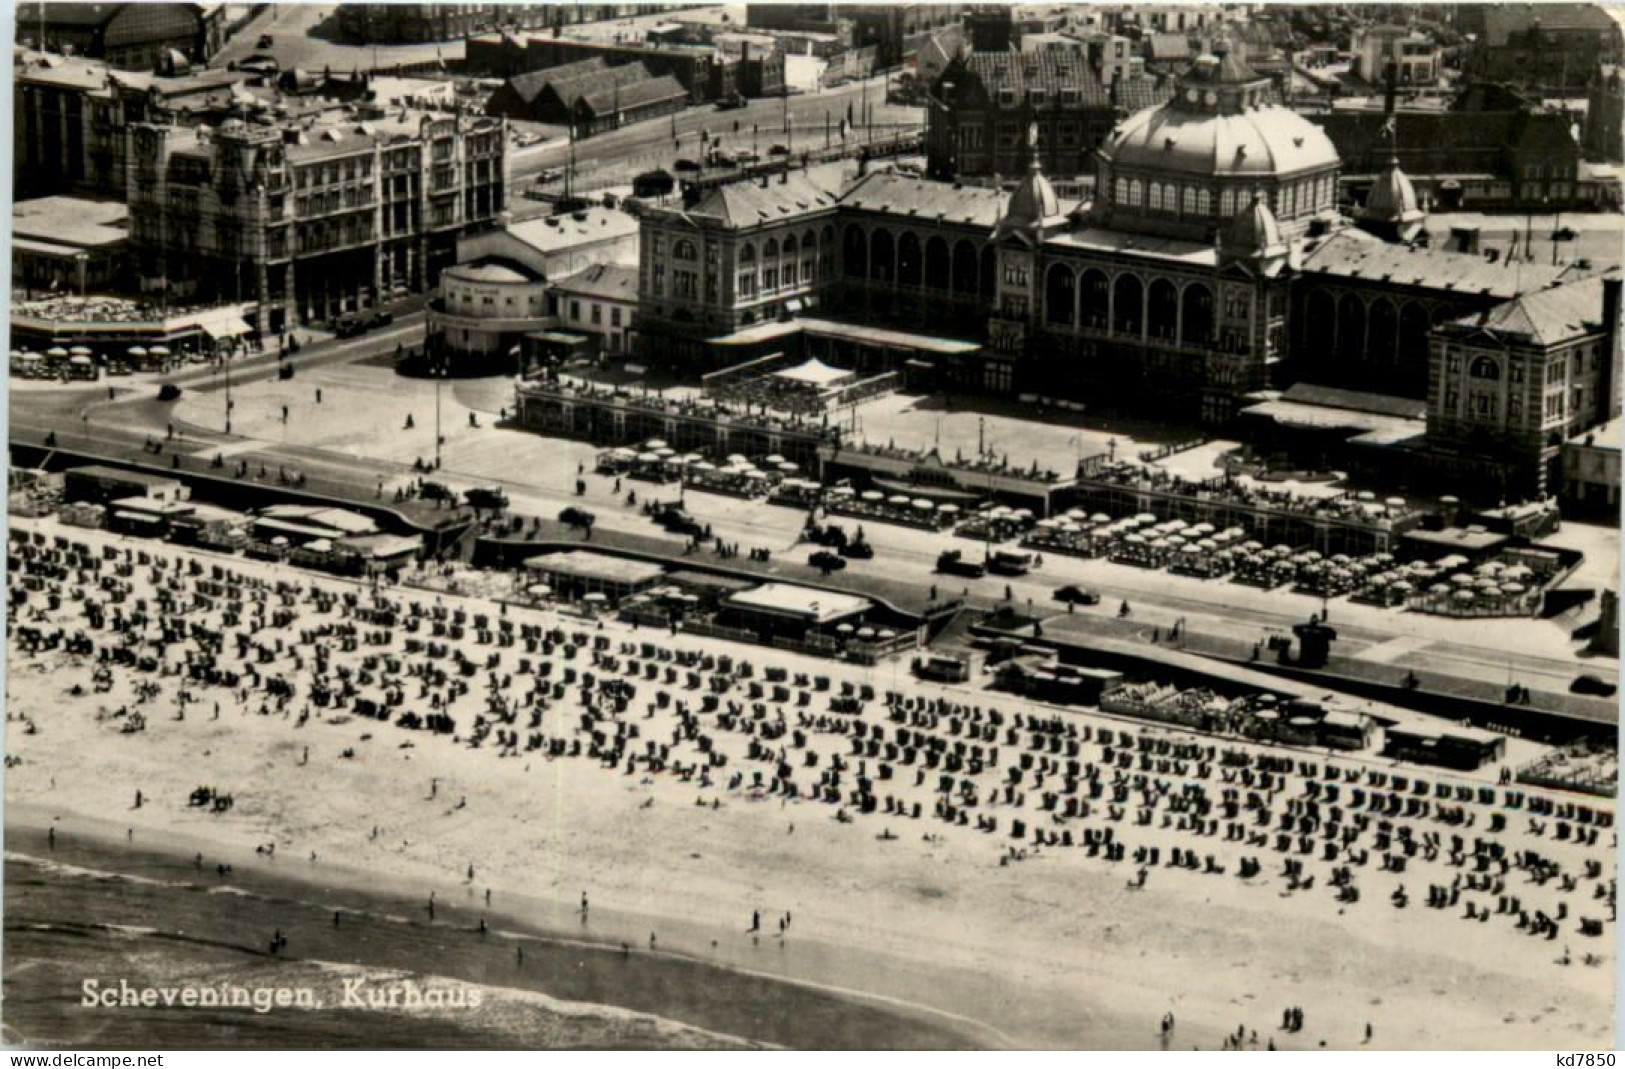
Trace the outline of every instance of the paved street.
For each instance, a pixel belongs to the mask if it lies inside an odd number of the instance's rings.
[[[203,467],[216,451],[257,464],[295,466],[316,484],[334,487],[364,500],[412,480],[412,460],[433,455],[434,384],[396,375],[388,365],[395,343],[415,341],[422,323],[412,316],[375,335],[317,346],[297,358],[295,379],[276,380],[274,354],[233,368],[234,436],[222,433],[224,376],[206,370],[185,372],[186,396],[178,405],[159,404],[145,389],[109,403],[103,387],[19,393],[12,400],[12,438],[37,443],[54,427],[64,449],[87,437],[145,460],[138,447],[149,436],[163,438],[167,421],[176,423],[186,464]],[[502,481],[512,492],[516,512],[552,518],[567,504],[584,504],[600,516],[600,527],[660,539],[675,551],[681,543],[665,537],[623,495],[633,487],[641,498],[676,498],[680,488],[628,482],[617,494],[610,479],[590,476],[585,500],[572,493],[578,464],[591,471],[594,447],[497,426],[497,415],[512,402],[510,378],[448,381],[441,393],[441,424],[445,435],[443,479],[459,488]],[[1616,663],[1583,660],[1563,621],[1516,619],[1464,622],[1337,601],[1331,606],[1339,653],[1399,678],[1409,667],[1498,681],[1513,678],[1540,691],[1563,693],[1580,670],[1617,677]],[[1167,628],[1182,619],[1193,640],[1250,643],[1290,627],[1321,607],[1318,599],[1091,560],[1046,556],[1040,572],[1008,583],[1013,601],[1058,616],[1051,591],[1062,583],[1078,583],[1103,592],[1103,605],[1082,612],[1105,619],[1115,615],[1119,601],[1129,601],[1139,628]],[[846,576],[938,587],[945,596],[963,588],[984,604],[1003,599],[1007,581],[990,577],[969,582],[932,575],[934,559],[943,548],[981,548],[951,536],[877,524],[865,527],[877,557],[851,564]],[[804,513],[700,492],[689,494],[689,510],[726,540],[767,548],[798,571],[811,547],[797,544]],[[1618,545],[1618,532],[1597,529],[1596,545]],[[287,424],[279,416],[283,403],[291,408]],[[319,407],[313,400],[318,385],[325,395]]]

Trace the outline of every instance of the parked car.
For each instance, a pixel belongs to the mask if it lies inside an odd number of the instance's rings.
[[[689,172],[694,172],[702,170],[701,165],[692,159],[682,158],[675,161],[674,165],[674,169],[678,171]]]
[[[348,316],[333,322],[332,331],[337,338],[350,338],[357,337],[365,333],[369,327],[366,321],[354,316]]]
[[[873,559],[874,551],[872,547],[866,540],[859,538],[848,542],[838,547],[838,551],[841,556],[851,559]]]
[[[811,555],[808,559],[809,566],[813,567],[826,574],[843,569],[846,565],[846,560],[839,555],[826,550],[819,550]]]
[[[420,492],[422,497],[429,500],[442,500],[453,501],[457,498],[449,487],[442,483],[431,481],[424,481],[421,485]]]
[[[1054,593],[1054,599],[1066,603],[1086,605],[1095,605],[1100,603],[1101,598],[1097,592],[1073,585],[1068,585],[1058,588]]]
[[[958,575],[970,578],[980,578],[986,573],[983,563],[966,558],[960,550],[949,550],[939,554],[936,564],[936,571],[940,573]]]
[[[1575,678],[1569,688],[1572,693],[1605,697],[1613,696],[1617,689],[1615,684],[1610,683],[1596,674],[1586,673]]]
[[[564,171],[557,169],[544,169],[536,176],[536,184],[543,185],[554,183],[562,180],[565,176]]]
[[[596,518],[594,514],[586,510],[574,506],[570,506],[563,509],[559,515],[559,521],[571,527],[583,527],[590,528],[594,525]]]
[[[274,37],[270,34],[263,34],[258,37],[256,49],[268,49],[272,47],[274,43]]]
[[[506,508],[509,503],[509,497],[501,487],[477,487],[465,491],[464,498],[469,507],[482,510],[486,509],[499,510]]]
[[[178,400],[182,394],[182,388],[172,383],[165,383],[160,386],[158,393],[157,399],[162,402],[170,402]]]
[[[368,322],[368,329],[377,328],[390,325],[394,322],[392,312],[385,310],[374,311],[374,313]]]
[[[676,184],[673,176],[665,170],[656,169],[637,175],[633,180],[634,195],[641,198],[668,196],[673,192]]]
[[[788,156],[791,150],[786,146],[782,144],[774,144],[768,150],[768,155],[773,156]]]

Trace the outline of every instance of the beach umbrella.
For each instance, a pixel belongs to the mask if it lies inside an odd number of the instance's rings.
[[[1463,589],[1455,592],[1454,597],[1456,601],[1463,603],[1469,603],[1475,601],[1475,595],[1473,591]]]
[[[551,594],[551,587],[545,583],[536,583],[526,587],[526,593],[535,596],[545,596]]]
[[[1373,502],[1377,499],[1375,493],[1368,491],[1361,491],[1356,496],[1357,500],[1361,502]]]
[[[772,465],[778,465],[784,463],[786,458],[781,455],[776,454],[772,454],[765,457],[765,463]]]
[[[862,627],[857,632],[857,636],[861,639],[872,639],[875,635],[875,630],[870,627]]]
[[[55,346],[47,350],[46,355],[47,357],[55,359],[65,358],[69,355],[67,349],[59,346]]]
[[[644,445],[645,451],[655,451],[667,447],[668,443],[664,440],[659,438],[650,438]]]
[[[1140,545],[1145,543],[1145,539],[1142,535],[1136,534],[1128,534],[1124,540],[1125,544]]]
[[[1447,594],[1451,591],[1451,587],[1445,583],[1438,583],[1432,585],[1428,588],[1429,592],[1436,595],[1440,595]]]
[[[776,465],[779,471],[786,473],[792,473],[798,470],[798,465],[793,462],[783,461]]]
[[[1153,524],[1157,522],[1157,517],[1152,513],[1147,512],[1138,514],[1134,517],[1137,522],[1141,524]]]
[[[889,629],[882,629],[877,632],[877,637],[881,640],[889,640],[896,637],[896,632]]]
[[[88,357],[93,355],[92,351],[89,347],[82,345],[75,345],[70,348],[69,352],[71,356],[84,356]]]
[[[1390,581],[1386,575],[1379,575],[1370,577],[1368,582],[1372,587],[1381,588],[1389,585]]]
[[[637,455],[636,459],[640,462],[647,463],[652,463],[657,462],[660,458],[658,454],[651,452],[646,452]]]
[[[935,503],[928,499],[920,498],[912,500],[911,504],[914,509],[922,511],[935,511]]]
[[[1450,577],[1449,581],[1457,586],[1470,586],[1473,582],[1473,577],[1464,573],[1458,573]]]
[[[1104,524],[1111,522],[1111,517],[1107,514],[1099,512],[1092,514],[1089,518],[1091,523]]]
[[[873,490],[869,490],[864,492],[860,495],[862,500],[870,502],[879,502],[883,500],[885,496],[879,491]]]
[[[149,355],[157,357],[166,357],[171,355],[171,350],[167,347],[160,344],[149,349]]]
[[[910,500],[906,495],[896,494],[887,498],[887,503],[893,505],[907,505]]]
[[[70,357],[70,364],[78,366],[92,366],[94,363],[90,356],[80,355]]]
[[[1084,509],[1075,507],[1067,510],[1064,514],[1067,517],[1076,520],[1083,520],[1088,518],[1088,513]]]
[[[942,514],[954,515],[960,512],[960,507],[951,503],[947,503],[940,506],[937,511]]]
[[[624,459],[634,459],[637,455],[636,451],[627,447],[617,447],[609,451],[609,456]]]
[[[749,458],[741,454],[732,454],[727,457],[728,464],[733,465],[744,465],[749,463]]]
[[[1181,552],[1186,555],[1199,555],[1204,551],[1197,545],[1186,545],[1182,547]]]
[[[828,491],[828,497],[842,499],[854,496],[855,491],[850,486],[837,486]]]
[[[1509,582],[1502,585],[1500,589],[1502,593],[1509,596],[1513,596],[1525,593],[1527,588],[1522,584],[1514,582]]]
[[[670,447],[662,447],[654,450],[655,455],[663,459],[669,458],[676,455],[676,451]]]
[[[855,630],[852,624],[842,623],[837,626],[836,631],[840,634],[852,634]]]
[[[1403,508],[1406,503],[1404,498],[1395,496],[1385,499],[1385,504],[1390,507],[1395,508]]]
[[[700,461],[692,464],[692,470],[697,471],[710,472],[716,470],[716,466],[710,462],[704,461]]]
[[[1391,589],[1400,592],[1408,592],[1413,589],[1413,585],[1409,581],[1401,579],[1392,584]]]
[[[1031,519],[1034,515],[1033,511],[1027,508],[1016,508],[1011,513],[1012,516],[1019,519]]]
[[[603,593],[594,591],[584,595],[582,601],[590,603],[602,603],[608,600],[607,596]]]

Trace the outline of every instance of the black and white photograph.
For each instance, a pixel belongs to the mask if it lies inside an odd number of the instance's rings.
[[[805,1050],[1521,1052],[1609,1067],[1616,1039],[1625,6],[1606,3],[5,3],[13,28],[9,181],[5,711],[0,1046],[26,1052]]]

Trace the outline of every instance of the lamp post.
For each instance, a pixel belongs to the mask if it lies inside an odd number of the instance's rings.
[[[445,367],[443,354],[437,352],[432,370],[435,381],[435,434],[434,469],[438,472],[442,464],[441,447],[443,438],[441,418],[442,412],[441,400],[443,380],[445,376]]]

